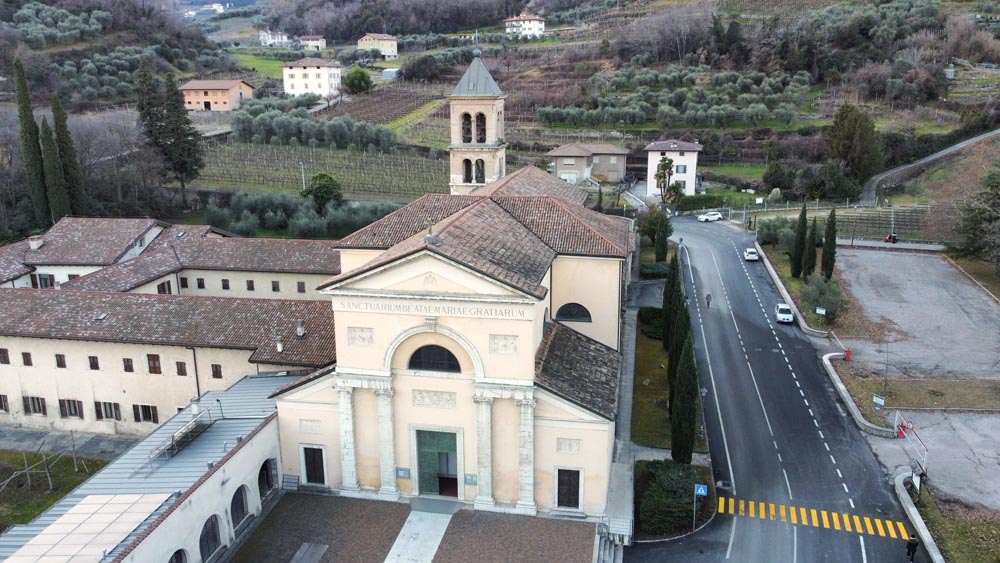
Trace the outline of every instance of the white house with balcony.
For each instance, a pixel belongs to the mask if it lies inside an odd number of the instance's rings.
[[[526,13],[513,17],[504,20],[505,34],[509,36],[515,36],[523,38],[534,37],[542,37],[545,32],[545,19],[539,16],[530,13]]]
[[[289,36],[285,32],[266,30],[260,30],[258,34],[258,39],[261,45],[265,47],[271,47],[286,48],[291,47],[292,42]]]
[[[673,161],[673,174],[670,178],[669,183],[679,182],[683,189],[684,195],[695,195],[697,185],[697,171],[698,153],[704,148],[700,144],[671,139],[651,143],[644,148],[648,155],[647,174],[647,196],[659,198],[661,194],[656,181],[657,168],[662,158],[667,157]]]

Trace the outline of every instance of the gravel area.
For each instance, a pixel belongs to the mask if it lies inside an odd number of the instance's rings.
[[[903,375],[911,377],[1000,379],[1000,305],[942,257],[936,255],[837,248],[837,267],[850,284],[851,291],[861,304],[869,321],[890,323],[888,373],[890,377]],[[878,342],[845,339],[844,344],[854,351],[854,361],[881,375],[886,365],[885,345]]]
[[[435,563],[497,563],[520,562],[572,563],[588,563],[592,561],[594,538],[597,527],[594,523],[461,510],[454,515],[434,559]]]
[[[330,545],[321,560],[325,562],[384,562],[410,511],[407,504],[288,492],[232,560],[242,562],[288,562],[305,542]]]

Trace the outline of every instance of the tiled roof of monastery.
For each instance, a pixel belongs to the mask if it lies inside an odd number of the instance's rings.
[[[587,196],[586,192],[534,166],[526,166],[500,179],[475,190],[472,195],[487,196],[524,196],[528,195],[537,196],[549,196],[572,204],[581,205],[585,202]]]
[[[193,297],[170,295],[106,293],[60,290],[0,289],[0,309],[6,312],[0,316],[0,336],[60,339],[139,344],[235,349],[251,351],[250,362],[320,368],[335,362],[334,315],[328,303],[320,301]],[[297,320],[304,320],[306,335],[301,340],[295,336]],[[275,338],[280,338],[284,346],[283,352],[276,352]]]
[[[201,238],[175,244],[171,246],[148,251],[134,258],[62,284],[63,289],[98,291],[128,291],[165,275],[184,269],[254,272],[266,272],[335,275],[340,273],[340,256],[336,241],[280,239],[229,238]]]
[[[617,412],[617,393],[621,355],[616,351],[554,320],[536,355],[536,384],[553,393],[609,420],[614,420]]]
[[[387,249],[417,233],[426,231],[429,224],[434,224],[480,200],[480,197],[442,194],[428,194],[376,221],[343,238],[339,242],[340,248]]]
[[[166,223],[153,219],[73,218],[65,217],[47,231],[42,237],[44,245],[37,250],[26,250],[24,257],[24,265],[108,265],[113,263],[129,251],[133,244],[150,229],[157,225],[168,226]]]
[[[34,270],[24,264],[24,254],[29,248],[28,242],[24,240],[0,247],[0,284],[13,280],[29,273]]]
[[[554,198],[524,197],[497,197],[492,200],[513,216],[519,224],[530,231],[558,254],[563,255],[609,256],[622,257],[634,246],[633,237],[629,236],[629,224],[627,220],[598,213],[581,206],[567,204]]]
[[[207,238],[211,235],[218,235],[224,237],[238,238],[239,235],[208,225],[194,225],[176,224],[170,226],[162,232],[148,245],[147,252],[152,249],[173,245],[203,238]]]
[[[590,156],[594,154],[626,155],[629,154],[629,150],[618,146],[607,144],[597,144],[571,143],[571,144],[560,146],[546,153],[546,156]]]

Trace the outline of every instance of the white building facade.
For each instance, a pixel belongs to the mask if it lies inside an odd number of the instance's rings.
[[[312,93],[325,98],[337,95],[341,89],[342,69],[338,63],[316,58],[305,58],[300,60],[283,64],[283,87],[286,94],[297,96]]]
[[[545,19],[539,16],[531,14],[522,14],[504,20],[505,34],[511,36],[516,36],[522,38],[541,38],[545,33]]]
[[[258,32],[258,39],[261,45],[265,47],[271,47],[286,48],[291,47],[292,41],[286,33],[280,31],[262,30]]]
[[[299,38],[300,43],[305,50],[318,52],[326,49],[327,45],[326,39],[321,35],[304,35]]]
[[[648,156],[647,171],[647,196],[659,198],[661,194],[656,181],[657,168],[662,158],[666,157],[673,161],[673,174],[669,180],[671,184],[680,182],[683,188],[684,195],[695,195],[697,187],[697,172],[698,154],[703,148],[701,144],[674,140],[666,140],[653,142],[645,147]]]

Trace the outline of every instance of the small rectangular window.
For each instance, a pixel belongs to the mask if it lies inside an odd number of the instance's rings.
[[[47,415],[46,402],[44,398],[39,397],[23,396],[24,413],[27,415]]]
[[[56,367],[59,368],[66,368],[66,362],[65,355],[61,354],[57,354],[55,355]]]
[[[247,280],[246,283],[246,287],[247,291],[254,291],[254,280]]]
[[[223,376],[222,371],[222,366],[219,364],[212,364],[211,367],[212,373],[212,377],[220,380]]]
[[[22,352],[22,362],[24,366],[33,366],[31,353],[26,352]]]
[[[119,403],[107,402],[99,402],[95,402],[95,412],[97,420],[121,420],[121,416]]]
[[[168,280],[157,285],[157,294],[172,294],[171,282]]]
[[[78,274],[68,274],[68,280],[73,280],[78,278],[81,276]]]
[[[188,284],[188,279],[185,277],[180,277],[180,286],[182,289],[186,289],[189,287]]]
[[[159,355],[153,354],[147,354],[148,369],[150,374],[161,374],[161,368],[160,359]]]
[[[686,165],[677,165],[675,170],[676,174],[685,174],[686,172]]]
[[[88,357],[90,369],[93,370],[99,370],[99,360],[97,356],[90,356]]]
[[[596,154],[593,158],[593,163],[595,164],[599,164],[600,162],[600,157],[597,155]]]
[[[616,164],[617,162],[617,156],[609,156],[609,163],[612,164]]]
[[[685,152],[684,151],[680,151],[679,154],[679,156],[685,156]]]
[[[221,286],[223,290],[229,290],[230,288],[230,284],[228,279],[222,279],[221,282]]]
[[[9,353],[6,348],[0,348],[0,364],[6,365],[10,364]]]
[[[272,281],[271,283],[272,291],[275,292],[279,292],[280,290],[280,282],[278,281]]]
[[[198,289],[205,289],[205,280],[202,278],[197,278],[196,280],[196,284]]]
[[[134,372],[133,360],[130,358],[123,358],[123,367],[124,371],[130,373]]]
[[[135,422],[147,422],[158,423],[158,418],[157,407],[152,405],[138,404],[133,404],[133,414]]]
[[[83,418],[83,407],[81,401],[60,399],[59,402],[60,417],[65,418]]]
[[[178,361],[176,364],[177,375],[180,376],[186,376],[187,374],[186,367],[186,363],[185,362]]]
[[[300,281],[298,282],[297,283],[297,292],[300,293],[305,293],[306,289],[305,282]]]
[[[9,406],[8,399],[7,395],[0,395],[0,412],[9,413]]]

